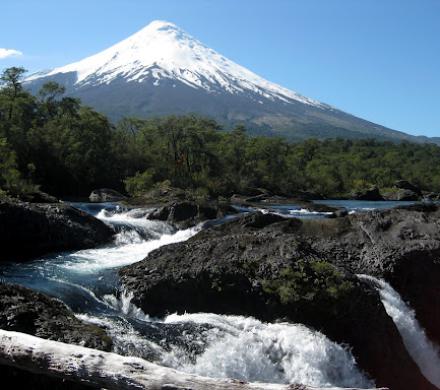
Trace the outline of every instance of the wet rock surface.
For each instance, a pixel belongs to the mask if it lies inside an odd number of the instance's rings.
[[[415,311],[419,320],[431,339],[440,345],[440,211],[437,206],[428,204],[418,204],[389,210],[371,212],[328,221],[306,221],[297,232],[306,242],[310,243],[312,249],[331,259],[332,263],[356,273],[364,273],[383,278],[388,281],[411,306]]]
[[[221,218],[228,214],[234,214],[238,212],[227,203],[201,203],[189,201],[182,201],[178,202],[173,202],[164,206],[157,208],[148,215],[148,219],[166,221],[175,226],[181,229],[183,229],[194,226],[202,222],[219,218]]]
[[[120,273],[125,286],[134,293],[133,302],[152,315],[162,315],[167,312],[204,311],[225,314],[251,315],[266,321],[281,319],[303,323],[321,331],[335,341],[350,344],[361,368],[376,379],[377,384],[403,390],[434,388],[424,378],[406,350],[395,325],[387,314],[375,290],[355,277],[354,273],[365,273],[386,279],[408,300],[415,309],[422,324],[434,338],[439,328],[436,323],[440,310],[438,289],[440,242],[439,209],[432,205],[417,205],[409,207],[351,215],[332,219],[311,220],[285,219],[281,217],[258,213],[248,215],[226,224],[205,230],[186,242],[163,247],[153,252],[142,262],[123,268]]]
[[[379,188],[375,187],[371,187],[371,188],[359,191],[356,192],[351,195],[353,195],[353,199],[357,200],[376,201],[380,201],[385,200],[380,192]]]
[[[92,191],[89,197],[90,202],[117,202],[126,199],[126,196],[122,194],[115,190],[106,188],[101,188],[103,189],[97,189]]]
[[[103,330],[97,326],[84,323],[76,318],[70,310],[61,302],[26,288],[16,285],[0,284],[0,328],[5,330],[21,332],[37,336],[42,338],[80,345],[105,351],[110,351],[112,344],[111,340]],[[78,390],[89,389],[89,387],[50,377],[36,374],[0,365],[0,373],[3,384],[10,383],[14,388],[39,390],[48,389]]]
[[[0,200],[0,245],[2,249],[0,253],[0,261],[19,261],[34,258],[51,252],[84,249],[107,243],[112,240],[114,231],[102,222],[86,213],[62,203],[51,204],[47,203],[29,203],[13,200]]]

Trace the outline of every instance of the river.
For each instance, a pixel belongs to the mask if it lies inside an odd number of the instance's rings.
[[[98,204],[76,203],[72,206],[82,209],[114,227],[118,232],[113,243],[103,247],[75,252],[59,253],[26,263],[5,265],[1,270],[3,279],[7,282],[20,284],[58,298],[71,308],[81,320],[97,324],[105,328],[114,341],[114,351],[123,355],[141,357],[154,362],[188,372],[215,377],[231,377],[244,380],[279,383],[301,383],[320,387],[333,386],[366,388],[375,385],[357,368],[355,360],[348,349],[331,341],[324,335],[299,324],[283,323],[263,323],[250,317],[218,315],[209,313],[171,314],[163,318],[152,318],[131,303],[132,296],[120,284],[117,271],[120,267],[142,260],[153,250],[168,244],[187,240],[204,227],[200,226],[184,230],[177,230],[165,222],[145,219],[148,209],[124,209],[114,204]],[[307,218],[324,217],[323,213],[311,213],[293,205],[289,206],[274,206],[275,211],[286,216],[299,216]],[[352,212],[358,212],[372,207],[361,203],[347,205]],[[388,208],[395,203],[388,203]]]

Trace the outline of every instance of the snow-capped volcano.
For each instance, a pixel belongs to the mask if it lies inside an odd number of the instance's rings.
[[[172,23],[161,21],[154,21],[141,30],[124,40],[99,53],[74,63],[45,72],[36,73],[26,80],[27,87],[34,92],[45,82],[52,80],[64,85],[68,94],[80,98],[86,103],[116,120],[124,116],[135,116],[144,117],[171,114],[197,113],[210,116],[227,125],[244,121],[250,129],[258,133],[281,135],[291,139],[310,137],[325,138],[329,137],[407,139],[412,137],[360,119],[270,82],[214,51]]]
[[[109,48],[97,54],[66,66],[56,68],[44,74],[40,74],[29,77],[29,81],[46,76],[76,72],[75,86],[108,84],[120,77],[130,82],[134,81],[141,82],[147,79],[152,79],[157,87],[163,79],[177,80],[193,88],[200,88],[213,93],[218,92],[243,93],[247,90],[272,100],[278,99],[287,102],[292,99],[307,104],[319,106],[319,102],[312,100],[266,80],[243,67],[231,61],[203,44],[173,24],[165,21],[154,21],[137,33]]]

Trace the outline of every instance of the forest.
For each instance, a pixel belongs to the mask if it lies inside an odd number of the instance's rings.
[[[395,143],[370,140],[346,140],[342,139],[322,140],[312,139],[293,144],[278,138],[250,137],[243,126],[239,125],[232,129],[225,129],[213,120],[193,115],[161,117],[149,119],[126,118],[114,124],[101,114],[84,105],[77,99],[65,96],[63,87],[53,82],[46,83],[36,96],[30,95],[23,84],[25,69],[14,67],[4,70],[1,76],[0,103],[0,193],[15,196],[39,190],[61,197],[87,196],[94,188],[108,187],[134,195],[138,195],[164,182],[176,187],[194,190],[210,196],[229,196],[235,193],[246,193],[249,188],[264,188],[277,194],[287,195],[302,191],[308,191],[327,197],[342,197],[374,185],[386,189],[401,179],[407,180],[427,191],[440,192],[440,147],[432,144]]]

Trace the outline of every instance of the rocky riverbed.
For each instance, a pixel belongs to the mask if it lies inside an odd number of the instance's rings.
[[[23,284],[58,297],[75,311],[76,316],[62,303],[21,287],[5,285],[0,302],[0,327],[29,333],[56,340],[113,350],[128,356],[139,356],[182,370],[201,374],[234,376],[248,380],[276,381],[281,383],[311,377],[314,385],[370,386],[373,381],[378,385],[404,390],[432,390],[437,388],[430,381],[436,374],[426,376],[428,371],[409,347],[400,325],[384,301],[385,287],[381,290],[376,282],[356,275],[365,274],[386,280],[415,311],[420,333],[425,329],[430,340],[436,343],[439,337],[437,323],[440,311],[438,297],[440,229],[437,223],[440,212],[435,205],[421,205],[361,213],[332,212],[310,215],[334,217],[307,219],[292,218],[291,213],[269,212],[273,205],[258,213],[249,203],[242,207],[173,200],[163,204],[133,209],[112,205],[96,205],[32,204],[14,201],[1,203],[0,217],[12,222],[18,216],[25,226],[24,237],[36,235],[36,255],[62,250],[75,250],[97,246],[97,249],[74,251],[30,261],[30,249],[19,249],[17,258],[28,263],[2,267],[5,281]],[[224,354],[233,367],[225,359],[222,373],[212,360],[218,343],[226,343]],[[16,245],[22,238],[20,229],[13,227],[7,234],[8,239]],[[304,375],[290,370],[291,364],[303,364]],[[248,343],[248,353],[235,348],[242,342]],[[306,347],[314,349],[311,355],[301,349]],[[5,248],[12,248],[10,243],[4,241]],[[41,232],[34,230],[33,220]],[[280,337],[289,335],[289,342]],[[118,272],[122,285],[118,287]],[[255,365],[255,372],[248,365]]]

